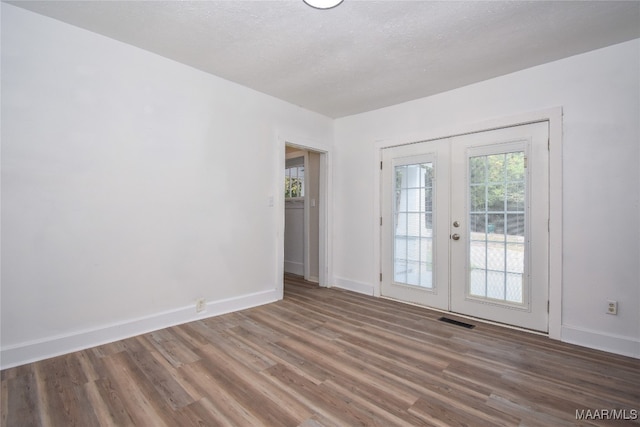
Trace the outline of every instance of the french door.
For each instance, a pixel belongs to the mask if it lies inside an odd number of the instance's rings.
[[[383,149],[382,192],[382,296],[540,331],[548,331],[548,219],[549,215],[548,176],[548,121]]]

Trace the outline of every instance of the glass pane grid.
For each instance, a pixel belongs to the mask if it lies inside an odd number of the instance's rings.
[[[395,167],[394,216],[394,282],[429,288],[433,288],[433,254],[432,250],[433,242],[433,197],[433,163],[420,163]]]
[[[469,252],[469,291],[472,296],[514,303],[523,303],[525,216],[525,181],[524,152],[469,157],[469,225],[470,229]]]
[[[285,169],[285,198],[293,198],[304,197],[304,166],[293,166]]]

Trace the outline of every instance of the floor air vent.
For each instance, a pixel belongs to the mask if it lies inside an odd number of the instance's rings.
[[[445,317],[442,317],[437,320],[451,324],[459,326],[466,328],[471,329],[475,328],[475,325],[459,321]]]

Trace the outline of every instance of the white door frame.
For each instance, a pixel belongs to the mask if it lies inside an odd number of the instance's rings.
[[[374,286],[374,296],[380,296],[381,249],[381,230],[379,218],[381,214],[381,194],[382,188],[380,168],[382,157],[382,149],[406,144],[433,140],[543,121],[549,121],[549,180],[551,184],[549,190],[549,202],[550,206],[549,219],[549,329],[548,336],[553,339],[561,340],[562,314],[562,113],[562,106],[508,117],[492,119],[481,122],[443,128],[414,135],[376,141],[374,145],[374,163],[372,167],[378,179],[374,179],[374,205],[372,210],[375,216],[373,221],[374,251],[374,263],[377,267],[377,271],[372,272],[372,282]]]
[[[327,146],[319,142],[302,137],[277,135],[277,162],[278,171],[274,191],[273,201],[276,209],[278,220],[276,244],[276,276],[275,281],[280,298],[283,298],[284,285],[283,281],[284,271],[284,242],[285,204],[283,186],[285,181],[286,149],[287,145],[304,150],[308,150],[320,153],[319,200],[318,199],[319,215],[319,287],[330,287],[333,282],[332,267],[330,253],[332,243],[330,230],[331,226],[331,208],[332,204],[331,195],[331,152]],[[309,221],[305,218],[305,235],[307,231]],[[307,201],[305,198],[305,210],[308,211]],[[308,263],[305,259],[305,270]]]

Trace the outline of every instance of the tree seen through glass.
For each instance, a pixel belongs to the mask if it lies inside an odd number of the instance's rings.
[[[285,169],[285,198],[297,198],[304,197],[304,166],[297,166],[295,167],[290,167]]]

